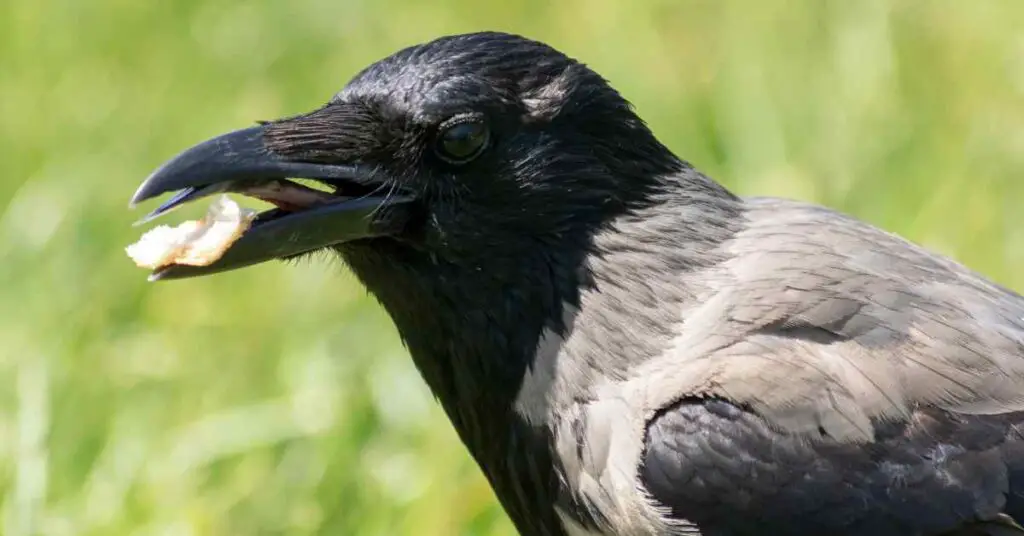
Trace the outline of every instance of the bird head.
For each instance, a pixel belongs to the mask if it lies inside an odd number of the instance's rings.
[[[137,189],[133,204],[170,192],[176,193],[150,216],[215,193],[233,192],[270,201],[279,207],[263,213],[221,259],[208,266],[171,265],[155,271],[153,279],[175,279],[221,272],[326,249],[339,251],[347,260],[378,265],[429,258],[432,262],[479,269],[497,259],[513,261],[546,248],[554,250],[578,243],[613,216],[645,202],[660,177],[678,170],[683,164],[658,142],[624,99],[591,69],[542,43],[509,34],[486,32],[445,37],[400,51],[362,70],[324,106],[310,112],[224,134],[188,149],[159,168]],[[308,178],[327,186],[318,191],[287,179]]]

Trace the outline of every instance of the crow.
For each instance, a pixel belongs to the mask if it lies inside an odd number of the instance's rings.
[[[446,36],[401,50],[359,72],[326,104],[312,111],[224,134],[186,150],[157,169],[136,191],[131,205],[174,191],[152,216],[213,194],[232,192],[274,202],[221,258],[209,266],[166,265],[150,274],[152,281],[191,278],[321,251],[335,252],[389,313],[413,361],[519,532],[526,535],[874,536],[1024,534],[1024,439],[1024,298],[947,258],[840,212],[793,200],[735,195],[663,145],[622,95],[588,66],[534,39],[495,31]],[[288,178],[313,179],[322,189],[306,186]]]

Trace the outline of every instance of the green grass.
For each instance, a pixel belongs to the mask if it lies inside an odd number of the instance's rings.
[[[139,235],[126,200],[149,171],[182,148],[217,133],[319,106],[359,68],[401,47],[442,34],[500,28],[540,38],[593,65],[631,100],[660,136],[679,154],[739,192],[797,197],[832,205],[956,257],[1009,286],[1024,288],[1024,5],[1021,1],[649,1],[632,4],[610,0],[523,1],[511,3],[306,0],[292,2],[7,0],[0,9],[0,404],[0,530],[7,535],[511,535],[510,526],[410,363],[385,315],[342,267],[325,262],[271,264],[201,280],[152,285],[122,252]]]

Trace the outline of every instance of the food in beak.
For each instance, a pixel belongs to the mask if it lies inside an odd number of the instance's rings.
[[[220,195],[211,204],[205,216],[200,220],[186,221],[174,227],[163,225],[154,228],[144,234],[137,242],[126,247],[126,253],[138,266],[152,270],[174,264],[197,266],[207,266],[221,258],[228,249],[253,223],[258,211],[243,207],[225,195]]]

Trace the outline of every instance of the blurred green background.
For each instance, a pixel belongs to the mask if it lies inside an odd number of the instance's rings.
[[[362,67],[404,46],[445,34],[484,29],[513,31],[544,40],[588,63],[612,81],[676,152],[740,193],[798,197],[835,206],[957,258],[1013,288],[1024,286],[1024,1],[834,1],[521,1],[500,3],[342,0],[251,1],[5,0],[0,6],[0,465],[1,528],[4,535],[225,535],[324,534],[511,535],[512,529],[413,368],[385,315],[342,267],[331,263],[271,264],[195,281],[151,285],[122,252],[141,232],[125,202],[151,169],[186,146],[227,130],[317,107]],[[185,208],[169,222],[202,214],[198,206]]]

